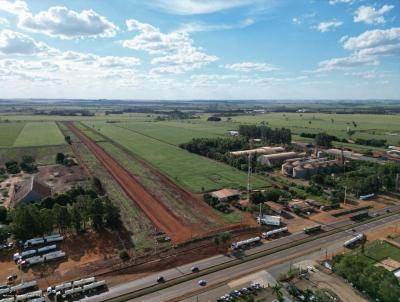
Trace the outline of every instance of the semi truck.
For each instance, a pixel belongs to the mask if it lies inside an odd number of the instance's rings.
[[[247,247],[251,245],[253,245],[257,243],[261,242],[261,238],[259,237],[254,237],[249,239],[236,242],[234,242],[231,244],[231,248],[234,250],[241,248]]]
[[[287,227],[282,227],[284,228],[281,228],[262,233],[262,238],[266,239],[280,234],[285,233],[289,230],[288,229]]]
[[[361,233],[362,234],[359,234],[352,238],[344,242],[343,246],[348,248],[353,246],[359,243],[365,238],[365,234]]]

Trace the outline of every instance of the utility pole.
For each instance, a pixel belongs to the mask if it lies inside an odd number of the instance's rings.
[[[399,190],[400,182],[400,175],[398,172],[396,175],[396,190],[398,191]]]

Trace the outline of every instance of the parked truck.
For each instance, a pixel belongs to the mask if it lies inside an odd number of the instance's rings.
[[[234,242],[231,244],[231,248],[235,250],[241,248],[247,247],[258,243],[261,242],[261,238],[259,237],[256,237],[245,240],[236,242]]]

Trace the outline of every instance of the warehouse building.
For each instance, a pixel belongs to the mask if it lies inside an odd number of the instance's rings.
[[[268,154],[259,156],[257,160],[260,164],[269,166],[273,166],[282,164],[285,161],[289,159],[299,158],[299,155],[295,152],[281,152],[283,153],[272,154]]]
[[[245,156],[249,155],[268,154],[274,154],[282,152],[283,152],[286,150],[282,147],[270,147],[267,146],[263,147],[254,149],[238,151],[230,152],[230,155],[235,156]]]
[[[303,179],[307,179],[314,175],[319,174],[333,173],[339,170],[342,165],[340,163],[337,159],[333,160],[330,160],[326,158],[316,158],[318,159],[311,158],[306,159],[298,159],[288,160],[282,165],[281,170],[282,174],[289,177]]]
[[[39,201],[43,199],[52,195],[52,191],[51,188],[43,184],[36,180],[34,176],[33,176],[28,179],[14,185],[13,199],[12,197],[14,206],[21,203],[31,203]]]

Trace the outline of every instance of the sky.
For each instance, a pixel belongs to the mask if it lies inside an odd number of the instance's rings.
[[[400,99],[400,0],[130,0],[0,0],[0,98],[50,98],[183,100],[198,99],[252,99]]]

